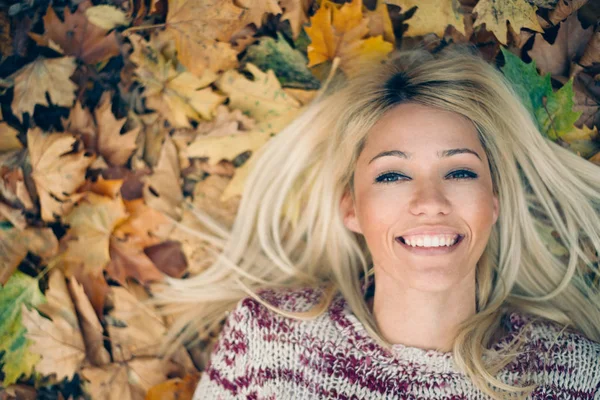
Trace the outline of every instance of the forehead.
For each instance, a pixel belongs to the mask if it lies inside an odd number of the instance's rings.
[[[414,103],[407,103],[398,105],[387,111],[371,129],[368,134],[364,150],[366,152],[372,152],[394,148],[398,148],[408,152],[428,152],[435,153],[440,150],[455,147],[468,147],[473,148],[479,152],[483,152],[476,127],[470,120],[460,114]]]

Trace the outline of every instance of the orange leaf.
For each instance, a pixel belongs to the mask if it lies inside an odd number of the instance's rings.
[[[201,375],[200,373],[192,373],[187,375],[182,379],[178,378],[169,380],[154,386],[147,393],[145,400],[191,400]]]

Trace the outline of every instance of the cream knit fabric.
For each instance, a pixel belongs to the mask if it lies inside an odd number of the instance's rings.
[[[202,376],[194,395],[194,400],[207,399],[431,399],[489,399],[456,368],[452,354],[394,344],[392,353],[388,353],[369,336],[364,327],[351,311],[343,297],[338,293],[327,312],[312,321],[299,321],[283,317],[270,311],[251,298],[242,299],[228,317],[212,353],[210,362]],[[600,344],[589,340],[575,331],[568,329],[553,343],[554,336],[562,329],[552,322],[535,322],[527,334],[527,352],[503,369],[497,376],[505,383],[540,384],[530,399],[581,399],[600,400]],[[262,298],[285,309],[304,312],[319,299],[319,291],[311,289],[294,291],[266,290],[260,293]],[[493,346],[498,349],[507,343],[523,326],[531,316],[512,313],[505,316],[504,323],[509,333]]]

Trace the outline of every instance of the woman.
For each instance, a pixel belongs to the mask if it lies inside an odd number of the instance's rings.
[[[467,49],[452,49],[433,55],[420,49],[396,54],[384,63],[367,67],[362,75],[341,83],[318,99],[263,148],[249,176],[233,228],[229,233],[197,209],[196,216],[217,234],[205,237],[223,248],[217,260],[202,273],[188,280],[171,280],[158,299],[168,311],[180,314],[168,340],[202,339],[220,323],[223,313],[231,309],[195,393],[195,399],[310,399],[314,398],[375,399],[494,399],[513,398],[600,399],[600,292],[587,281],[599,269],[586,254],[600,250],[600,177],[598,167],[543,137],[533,120],[501,73]],[[569,252],[568,259],[555,256],[546,245],[542,224],[555,228]]]

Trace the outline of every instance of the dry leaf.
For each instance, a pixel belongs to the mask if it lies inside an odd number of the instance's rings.
[[[283,14],[280,21],[288,20],[291,28],[294,40],[296,39],[300,33],[303,26],[304,25],[309,22],[308,13],[310,8],[311,0],[279,0],[280,5],[283,10]]]
[[[83,340],[84,340],[87,358],[94,366],[101,366],[111,362],[110,356],[108,352],[104,347],[104,340],[103,329],[93,308],[88,298],[85,293],[82,284],[81,286],[73,276],[69,281],[68,285],[69,291],[78,315]]]
[[[368,60],[373,61],[384,59],[393,49],[393,43],[385,42],[381,36],[365,38],[369,31],[369,20],[362,15],[362,0],[355,0],[340,7],[329,0],[323,0],[319,9],[311,19],[311,26],[304,28],[311,41],[307,49],[309,62],[307,66],[310,67],[338,57],[340,58],[340,68],[349,76],[355,74],[360,68],[357,64],[358,60],[364,61]]]
[[[15,129],[2,120],[2,114],[0,109],[0,153],[6,152],[14,150],[18,150],[23,148],[23,146],[17,137],[19,132]]]
[[[387,6],[385,0],[376,0],[377,2],[376,7],[374,11],[366,10],[366,15],[369,21],[368,25],[369,31],[369,36],[375,37],[382,35],[384,40],[393,44],[396,42],[392,22],[389,15]]]
[[[90,7],[85,10],[85,14],[89,21],[101,28],[108,31],[118,26],[128,25],[129,23],[127,16],[122,10],[110,5],[98,5],[96,6]]]
[[[51,319],[44,318],[35,310],[30,310],[22,304],[23,325],[27,328],[26,337],[33,342],[29,350],[43,357],[35,366],[36,371],[45,375],[56,374],[59,381],[65,378],[70,380],[80,367],[85,359],[85,349],[83,339],[79,328],[77,316],[66,285],[63,273],[56,268],[50,272],[48,288],[46,294],[47,302],[37,307]]]
[[[502,2],[497,2],[493,0],[480,0],[473,10],[473,13],[477,13],[477,17],[473,26],[476,27],[483,24],[486,24],[486,29],[493,32],[500,43],[506,45],[507,41],[507,29],[506,22],[509,21],[513,29],[518,32],[523,28],[527,28],[539,32],[544,32],[538,21],[536,14],[537,7],[531,5],[524,0],[506,0]]]
[[[147,393],[146,400],[191,400],[193,396],[200,378],[201,374],[197,372],[186,375],[183,379],[179,378],[171,379],[162,383],[152,387]]]
[[[263,20],[267,14],[281,14],[282,10],[276,0],[265,0],[258,2],[251,0],[234,0],[235,5],[239,6],[245,10],[241,24],[246,25],[252,22],[258,29],[263,25]]]
[[[119,120],[115,118],[111,110],[112,104],[110,99],[111,95],[110,92],[104,92],[100,101],[95,110],[95,115],[98,127],[97,144],[97,148],[99,152],[111,165],[118,166],[122,166],[126,163],[137,147],[136,141],[140,128],[135,128],[123,134],[119,134],[126,121],[126,117]]]
[[[120,240],[115,237],[111,237],[110,242],[110,261],[106,267],[106,271],[110,277],[124,286],[127,286],[127,278],[133,278],[142,284],[146,284],[150,282],[163,280],[164,276],[147,256],[142,248],[136,246],[126,240]]]
[[[75,105],[70,111],[68,119],[60,118],[65,131],[79,136],[83,143],[86,149],[96,152],[96,127],[92,115],[88,109],[84,109],[80,101],[76,101]]]
[[[408,25],[408,29],[405,34],[410,37],[415,36],[423,36],[429,33],[435,33],[438,37],[442,38],[448,25],[452,25],[457,30],[465,36],[464,18],[460,8],[460,3],[454,0],[386,0],[386,4],[392,4],[401,7],[402,12],[406,12],[417,5],[418,8],[411,18],[406,21]]]
[[[57,45],[62,53],[70,56],[74,56],[87,64],[94,64],[103,61],[120,54],[119,47],[114,31],[106,36],[106,30],[90,22],[85,14],[85,10],[93,6],[89,0],[85,0],[79,4],[77,11],[72,15],[68,7],[64,7],[64,24],[58,17],[52,7],[48,7],[47,11],[43,19],[45,31],[44,36],[30,33],[30,36],[41,46],[55,47]]]
[[[73,145],[77,140],[70,134],[55,133],[45,135],[39,128],[29,129],[27,136],[28,148],[32,172],[31,176],[34,182],[40,199],[42,219],[46,221],[52,221],[57,216],[62,216],[72,208],[72,201],[81,196],[71,194],[84,183],[86,170],[93,160],[93,157],[88,157],[83,151],[75,153],[65,154],[70,152]]]
[[[69,78],[73,73],[76,67],[75,61],[73,57],[66,57],[50,59],[40,56],[33,62],[26,65],[14,74],[14,95],[11,107],[13,112],[19,121],[23,123],[22,114],[27,113],[32,117],[36,103],[45,106],[49,106],[46,96],[47,92],[50,100],[54,105],[66,107],[71,107],[75,98],[74,91],[78,88]]]

